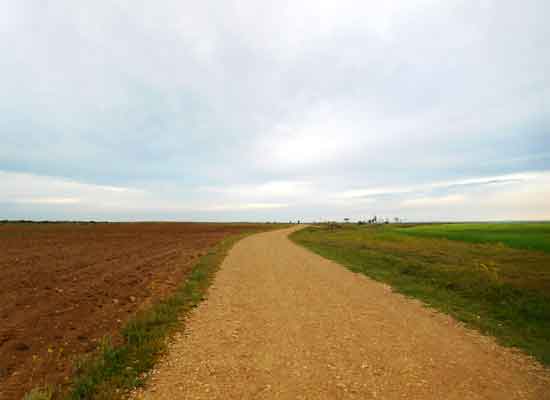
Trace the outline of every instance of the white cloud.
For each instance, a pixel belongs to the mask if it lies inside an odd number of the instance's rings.
[[[219,219],[221,215],[232,215],[231,219],[243,219],[243,215],[254,213],[256,219],[265,220],[273,219],[274,212],[283,220],[291,218],[334,219],[346,217],[364,219],[373,215],[405,217],[409,220],[550,219],[550,172],[529,172],[499,176],[471,178],[406,187],[379,188],[345,191],[337,183],[331,186],[305,181],[279,181],[225,187],[208,187],[197,190],[178,190],[174,187],[154,188],[132,188],[95,185],[58,178],[0,171],[0,178],[3,184],[0,190],[0,202],[6,207],[16,207],[15,218],[27,218],[29,214],[41,219],[47,219],[54,215],[66,215],[68,209],[72,218],[91,219],[101,218],[112,219]]]
[[[464,186],[489,185],[502,185],[520,181],[524,181],[533,180],[543,175],[543,172],[525,172],[494,176],[480,177],[433,182],[423,184],[407,186],[381,187],[377,187],[365,189],[354,189],[344,191],[335,195],[336,198],[349,199],[385,195],[394,195],[429,191],[437,189],[443,189]]]
[[[139,219],[144,215],[158,212],[165,213],[166,217],[179,217],[201,213],[216,213],[233,211],[238,212],[269,210],[287,208],[289,204],[277,202],[258,202],[250,200],[261,198],[286,197],[300,195],[295,191],[309,184],[302,182],[270,182],[256,186],[224,188],[207,188],[197,191],[198,195],[206,193],[208,197],[189,198],[189,193],[175,191],[167,189],[158,191],[123,187],[104,186],[72,181],[57,177],[41,176],[25,173],[15,173],[0,171],[0,181],[4,184],[0,188],[0,203],[17,205],[26,209],[37,205],[48,207],[48,210],[62,210],[70,207],[76,215],[115,215],[121,212],[124,218]]]
[[[68,205],[75,206],[88,204],[96,207],[111,206],[117,204],[129,206],[143,198],[145,192],[136,188],[120,187],[83,183],[58,177],[43,176],[26,173],[16,173],[5,171],[0,171],[0,180],[3,184],[0,188],[0,202],[34,205],[64,206]]]
[[[467,200],[465,196],[459,195],[447,195],[449,196],[431,197],[427,197],[415,198],[403,201],[400,206],[407,207],[423,207],[446,206],[460,204],[464,204]]]
[[[313,189],[312,183],[304,181],[271,181],[257,184],[247,184],[213,187],[204,187],[199,189],[199,191],[212,193],[231,198],[250,199],[266,199],[291,198],[295,199],[309,195]]]
[[[81,202],[81,198],[61,197],[35,197],[33,198],[20,198],[14,199],[15,203],[28,204],[46,204],[57,205],[76,204]]]
[[[81,196],[117,196],[125,194],[138,195],[144,191],[138,189],[125,187],[120,187],[105,185],[87,184],[64,178],[6,171],[0,171],[0,180],[3,184],[0,188],[0,199],[6,201],[22,199],[26,199],[31,202],[35,195],[37,200],[57,199],[75,199]],[[58,197],[60,194],[64,196],[68,194],[76,194],[76,197]]]
[[[224,211],[236,211],[259,210],[267,210],[274,209],[287,208],[289,204],[273,203],[245,203],[241,204],[221,204],[208,206],[201,209],[203,211],[223,212]]]

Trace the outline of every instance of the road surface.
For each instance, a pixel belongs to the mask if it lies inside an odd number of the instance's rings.
[[[324,259],[292,243],[287,236],[294,228],[252,235],[237,243],[224,261],[206,300],[189,315],[184,332],[175,338],[168,354],[154,372],[149,386],[134,396],[139,399],[455,399],[550,399],[550,372],[519,352],[499,346],[494,340],[464,327],[449,317],[422,306],[420,302],[395,293],[387,286],[351,272],[338,264]]]

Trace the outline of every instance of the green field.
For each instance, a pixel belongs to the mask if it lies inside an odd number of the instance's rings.
[[[417,225],[408,227],[406,226],[399,230],[402,233],[416,236],[445,238],[451,240],[458,240],[473,243],[501,243],[508,246],[520,249],[535,250],[545,251],[550,253],[550,223],[484,223],[482,224],[431,224]]]
[[[291,237],[294,241],[327,258],[337,261],[350,269],[391,285],[397,291],[422,300],[428,305],[450,314],[474,328],[494,336],[504,345],[518,347],[550,366],[550,255],[548,251],[548,231],[550,224],[465,224],[423,225],[410,227],[386,225],[371,226],[346,224],[339,227],[310,227],[294,233]]]

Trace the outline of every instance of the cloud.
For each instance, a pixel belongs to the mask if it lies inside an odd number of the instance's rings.
[[[427,197],[415,198],[403,201],[401,204],[404,207],[423,207],[446,206],[458,204],[464,204],[467,200],[464,196],[458,195],[446,195],[448,196],[434,197]]]
[[[363,198],[390,195],[395,195],[411,193],[417,193],[428,192],[436,190],[445,190],[458,189],[466,187],[473,187],[489,185],[501,185],[520,182],[535,179],[540,176],[540,173],[532,172],[519,173],[496,176],[470,178],[446,181],[434,182],[423,184],[407,186],[385,187],[377,187],[366,189],[355,189],[341,192],[336,196],[344,199]]]
[[[38,205],[54,207],[58,206],[85,207],[92,207],[98,209],[103,207],[114,208],[122,206],[129,207],[143,199],[146,194],[143,190],[132,188],[90,184],[58,177],[43,176],[26,173],[17,173],[6,171],[0,171],[0,180],[2,184],[0,191],[0,202],[29,206]]]
[[[246,203],[244,204],[233,204],[215,205],[206,207],[202,210],[207,211],[219,212],[228,211],[235,211],[258,210],[266,210],[284,208],[288,207],[288,204],[272,203]]]
[[[54,205],[73,204],[80,203],[81,199],[77,198],[57,197],[36,197],[32,198],[21,198],[15,199],[15,203],[30,204],[50,204]]]
[[[385,187],[332,193],[330,197],[336,200],[329,209],[333,210],[333,219],[351,216],[356,219],[364,219],[375,215],[389,217],[397,217],[411,221],[446,221],[479,220],[544,220],[550,218],[550,204],[545,200],[550,194],[550,172],[539,172],[472,178],[442,182],[434,182],[421,185],[402,187]]]
[[[0,202],[11,218],[63,219],[97,219],[138,220],[219,220],[221,215],[230,220],[242,220],[244,216],[252,216],[253,220],[287,219],[340,219],[345,217],[364,219],[373,215],[404,218],[416,221],[426,220],[543,219],[550,218],[550,206],[546,199],[550,197],[550,172],[535,172],[441,182],[405,187],[379,188],[354,191],[341,191],[339,185],[326,186],[319,183],[300,181],[277,181],[256,185],[246,185],[222,187],[204,187],[181,190],[174,186],[166,185],[161,189],[140,189],[97,185],[67,180],[63,178],[0,171],[0,175],[3,185],[0,189]]]
[[[215,187],[203,187],[198,190],[203,192],[216,194],[236,198],[245,198],[249,199],[254,198],[258,199],[267,198],[292,198],[301,197],[310,193],[312,186],[311,182],[297,181],[271,181],[258,184],[239,185],[235,185]]]
[[[25,0],[0,4],[1,97],[0,102],[0,170],[17,177],[24,184],[0,188],[6,215],[54,215],[68,218],[101,215],[111,218],[257,218],[262,211],[266,219],[288,219],[286,214],[342,215],[372,212],[385,199],[385,212],[397,212],[401,201],[467,195],[478,192],[524,187],[534,171],[550,171],[550,122],[549,107],[550,26],[544,17],[550,13],[550,4],[540,0],[470,2],[421,0],[392,2],[337,0],[278,2],[244,0],[188,2],[98,1],[83,6],[67,0],[48,2]],[[469,208],[472,219],[497,214],[497,210]],[[469,213],[449,208],[448,218]],[[254,204],[278,204],[286,207],[257,208]],[[496,201],[504,215],[510,206]],[[535,202],[542,192],[529,191]],[[432,218],[419,211],[415,218]]]
[[[243,193],[235,188],[215,188],[199,189],[195,191],[196,197],[191,199],[189,193],[175,191],[168,188],[161,192],[125,187],[104,186],[84,183],[56,177],[0,171],[0,179],[3,185],[0,191],[0,204],[16,206],[21,213],[12,217],[23,218],[34,210],[39,212],[39,219],[48,219],[48,213],[54,212],[57,216],[63,210],[81,218],[86,214],[86,219],[109,218],[116,214],[123,219],[138,219],[136,215],[145,216],[140,219],[146,219],[160,212],[164,219],[179,219],[198,214],[207,220],[210,213],[216,214],[232,211],[239,212],[268,210],[286,208],[289,204],[270,202],[250,202],[256,198],[271,198],[278,195],[283,197],[292,194],[292,189],[305,184],[298,182],[275,182],[262,185],[255,190],[251,187]],[[233,196],[238,192],[240,201]],[[46,207],[37,210],[36,206]],[[203,198],[205,191],[209,196]]]

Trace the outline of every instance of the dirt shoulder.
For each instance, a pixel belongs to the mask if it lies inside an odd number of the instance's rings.
[[[251,236],[237,243],[224,262],[206,300],[189,316],[184,333],[176,338],[169,353],[155,372],[148,389],[135,395],[140,399],[205,399],[302,399],[369,398],[398,399],[550,399],[550,372],[523,354],[496,344],[494,340],[467,329],[449,317],[423,307],[421,303],[392,292],[389,287],[353,273],[294,244],[286,236],[294,228]]]

